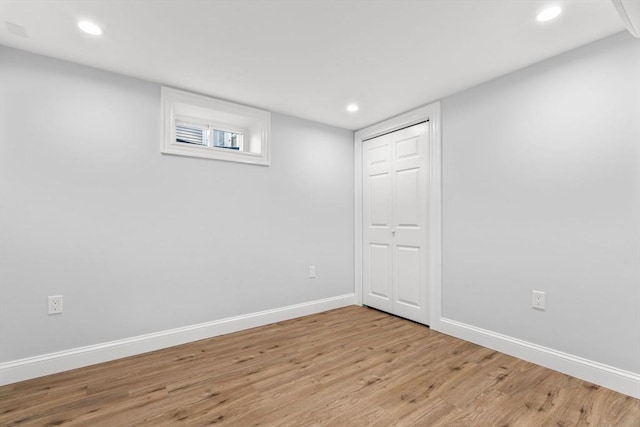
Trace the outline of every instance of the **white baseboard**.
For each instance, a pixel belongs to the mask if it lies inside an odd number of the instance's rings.
[[[431,325],[434,330],[528,361],[619,392],[640,399],[640,375],[552,349],[541,346],[446,318],[440,318],[436,325]]]
[[[0,363],[0,385],[4,385],[100,363],[187,343],[294,318],[352,305],[355,303],[355,294],[348,294],[239,316],[238,316],[134,337],[32,357],[8,362]]]

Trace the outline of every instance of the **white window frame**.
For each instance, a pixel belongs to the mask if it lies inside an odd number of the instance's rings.
[[[240,134],[243,136],[243,146],[244,144],[244,137],[249,133],[249,129],[226,124],[218,123],[198,117],[188,116],[180,114],[175,114],[174,119],[174,124],[178,122],[190,123],[193,124],[207,127],[211,144],[213,145],[214,131],[219,131],[231,133]],[[217,149],[216,150],[223,148],[211,145],[207,148]],[[174,140],[176,144],[182,145],[183,143],[175,141],[176,137]],[[256,155],[258,154],[248,153],[247,154]],[[175,131],[175,124],[174,126],[174,133]]]
[[[167,87],[161,87],[162,119],[161,153],[175,155],[204,158],[268,166],[270,162],[270,112]],[[213,138],[213,129],[243,134],[243,146],[255,149],[246,151],[232,150],[225,148],[176,142],[175,120],[210,126],[211,132],[211,138]]]

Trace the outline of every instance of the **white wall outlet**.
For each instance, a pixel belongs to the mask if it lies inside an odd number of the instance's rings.
[[[311,279],[316,277],[316,268],[314,265],[310,265],[308,271],[308,277]]]
[[[48,313],[49,315],[54,314],[61,314],[63,311],[63,297],[62,295],[59,295],[55,296],[49,296],[48,299]]]
[[[536,290],[532,291],[532,307],[535,309],[544,310],[545,308],[545,293],[541,291],[534,291]]]

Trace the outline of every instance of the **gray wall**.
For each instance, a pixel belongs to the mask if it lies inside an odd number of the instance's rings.
[[[1,258],[0,299],[0,361],[7,361],[294,304],[353,292],[353,132],[273,113],[272,118],[272,166],[266,167],[163,155],[159,151],[159,120],[160,90],[158,85],[78,65],[3,47],[0,51],[0,213]],[[64,294],[64,315],[47,316],[47,295]],[[317,265],[317,279],[306,279],[309,264]]]
[[[353,156],[351,132],[277,114],[272,115],[272,166],[265,167],[159,155],[159,87],[154,84],[7,48],[0,48],[0,361],[6,361],[353,292]],[[640,373],[640,42],[622,33],[562,55],[443,100],[443,316],[627,370]],[[46,316],[46,296],[65,294],[65,313],[61,316]],[[531,310],[531,289],[547,292],[547,310]],[[308,264],[318,265],[318,279],[306,279]]]
[[[445,317],[637,373],[640,365],[640,41],[623,32],[445,99],[442,104],[443,157],[443,313]],[[546,291],[546,312],[531,309],[531,290]]]

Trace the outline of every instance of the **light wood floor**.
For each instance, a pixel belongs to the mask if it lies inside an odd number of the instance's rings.
[[[306,317],[6,386],[0,388],[0,425],[156,426],[180,424],[192,425],[353,426],[640,426],[640,401],[598,386],[432,331],[426,327],[367,308],[354,306]]]

